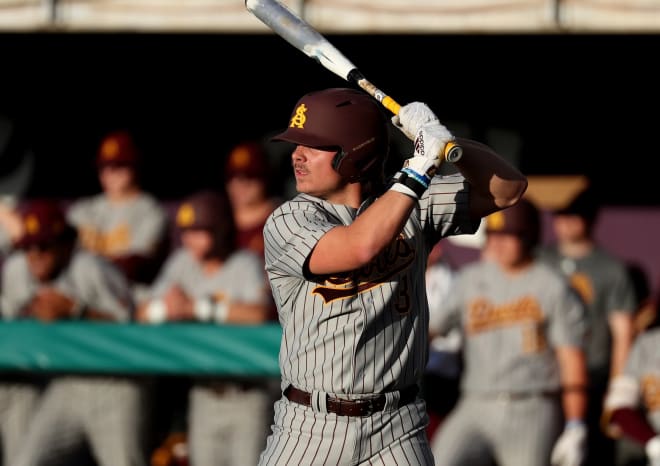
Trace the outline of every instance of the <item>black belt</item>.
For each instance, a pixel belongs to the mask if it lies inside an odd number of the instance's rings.
[[[326,403],[327,411],[342,416],[369,416],[384,409],[386,402],[386,394],[378,394],[377,396],[366,399],[348,400],[336,398],[331,398],[326,395]],[[302,405],[310,407],[312,395],[306,392],[289,385],[283,392],[284,396],[291,401]],[[400,407],[413,402],[417,398],[418,388],[415,384],[399,391],[400,396],[398,403],[398,407]]]

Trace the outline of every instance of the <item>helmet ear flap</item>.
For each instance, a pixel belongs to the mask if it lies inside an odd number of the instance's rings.
[[[346,156],[347,154],[343,150],[339,149],[335,155],[332,160],[332,168],[341,175],[340,167],[341,169],[342,162]]]

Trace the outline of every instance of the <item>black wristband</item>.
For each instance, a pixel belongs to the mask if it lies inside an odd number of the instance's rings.
[[[410,176],[406,173],[402,171],[398,171],[392,178],[392,183],[399,183],[409,188],[420,198],[426,190],[428,186],[426,186],[419,181],[415,178]]]

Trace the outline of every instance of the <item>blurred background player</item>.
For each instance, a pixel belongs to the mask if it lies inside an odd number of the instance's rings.
[[[636,337],[622,372],[611,380],[605,401],[603,423],[608,434],[615,438],[628,439],[641,447],[643,453],[639,458],[630,457],[624,462],[618,457],[618,464],[622,466],[660,466],[660,322],[656,321]]]
[[[198,321],[213,324],[258,324],[267,321],[269,308],[268,291],[261,259],[251,250],[237,248],[231,206],[226,196],[222,192],[202,191],[192,195],[181,203],[176,213],[176,226],[180,230],[182,246],[171,253],[154,283],[149,300],[140,306],[137,317],[141,322],[156,323],[167,321]],[[191,464],[195,466],[213,466],[217,465],[240,466],[255,465],[266,438],[272,402],[272,396],[266,380],[246,381],[213,378],[209,379],[198,378],[190,390],[188,412],[188,439]]]
[[[274,209],[281,203],[281,199],[273,194],[271,165],[264,148],[261,144],[255,141],[245,141],[234,146],[227,159],[225,167],[225,185],[232,207],[237,234],[237,243],[239,247],[254,250],[260,257],[264,254],[263,233],[263,227],[267,218]]]
[[[587,418],[589,429],[588,466],[606,466],[614,464],[615,452],[614,441],[605,435],[601,427],[603,400],[610,378],[615,377],[621,373],[633,339],[633,317],[637,306],[635,289],[626,263],[614,256],[597,243],[594,235],[600,206],[593,187],[588,187],[582,191],[564,208],[554,211],[552,217],[552,227],[555,237],[555,241],[538,248],[538,257],[565,275],[586,304],[588,321],[588,335],[586,351],[589,377],[589,402]]]
[[[524,197],[518,204],[488,216],[486,220],[486,254],[476,262],[465,265],[459,272],[438,319],[430,322],[431,332],[441,334],[458,325],[463,333],[463,368],[460,399],[435,434],[432,443],[436,464],[444,466],[478,465],[495,463],[504,466],[580,466],[586,444],[586,429],[583,419],[586,412],[586,367],[583,349],[586,323],[583,305],[562,276],[546,265],[534,260],[533,250],[539,240],[540,224],[538,209]]]
[[[155,277],[169,246],[167,214],[164,208],[154,196],[144,191],[140,183],[140,162],[141,156],[131,134],[126,131],[110,132],[101,142],[96,159],[99,180],[102,191],[95,195],[75,200],[68,209],[67,214],[69,222],[78,229],[80,244],[88,250],[106,257],[118,266],[133,285],[149,284]]]
[[[426,402],[430,420],[427,431],[430,438],[446,416],[454,406],[458,398],[462,360],[461,350],[462,338],[460,328],[453,328],[445,335],[431,334],[429,339],[430,343],[429,357],[421,387],[421,394]],[[450,262],[442,245],[442,241],[438,241],[429,254],[425,276],[430,322],[439,321],[443,307],[453,289],[453,284],[457,271],[454,265]]]
[[[64,213],[56,201],[34,201],[28,204],[22,214],[24,232],[17,245],[19,249],[12,253],[2,266],[3,311],[12,318],[33,318],[46,322],[62,320],[99,320],[111,322],[127,322],[131,317],[133,302],[128,282],[118,269],[105,259],[76,247],[76,231],[66,221]],[[76,464],[71,460],[88,447],[99,466],[140,466],[145,464],[144,438],[145,414],[148,398],[139,381],[118,376],[74,375],[63,374],[54,376],[49,380],[17,455],[11,462],[11,466],[38,466],[61,464]]]
[[[224,172],[226,189],[231,205],[236,231],[236,239],[238,248],[244,248],[254,251],[264,262],[264,249],[263,228],[267,218],[282,200],[273,193],[272,177],[273,169],[263,145],[255,141],[244,141],[234,146],[227,159]],[[269,289],[269,319],[277,319],[277,312],[275,304]],[[264,279],[266,284],[267,277],[264,269]]]

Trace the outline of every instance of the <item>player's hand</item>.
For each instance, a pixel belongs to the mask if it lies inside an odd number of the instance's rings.
[[[77,305],[75,301],[54,288],[48,287],[42,287],[36,294],[31,304],[32,315],[38,319],[44,321],[52,321],[61,319],[65,319],[73,317],[76,311]]]
[[[648,458],[649,462],[649,466],[660,466],[660,434],[652,438],[646,443],[645,448],[646,454]]]
[[[420,129],[427,124],[439,123],[439,119],[425,103],[419,102],[412,102],[401,107],[398,113],[393,116],[391,120],[395,127],[402,131],[411,141],[414,141]]]
[[[581,466],[584,460],[586,452],[587,429],[585,423],[581,422],[572,422],[568,424],[556,442],[552,451],[551,460],[552,466]]]
[[[190,320],[194,319],[194,300],[183,291],[180,287],[175,285],[168,290],[163,297],[163,300],[166,306],[169,320]]]

